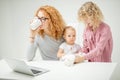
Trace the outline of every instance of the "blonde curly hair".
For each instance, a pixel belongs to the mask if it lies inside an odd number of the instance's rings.
[[[65,23],[61,15],[58,10],[51,6],[47,5],[43,6],[41,6],[37,11],[35,15],[36,16],[38,16],[39,11],[42,10],[47,13],[50,18],[50,24],[48,29],[51,33],[53,38],[57,40],[61,38],[63,34],[64,26],[65,28]],[[43,37],[44,37],[44,30],[40,30],[38,33]]]
[[[78,11],[78,18],[79,20],[84,22],[85,20],[89,18],[92,22],[92,29],[95,30],[98,26],[99,28],[99,25],[103,19],[103,15],[101,11],[98,6],[94,3],[90,1],[91,2],[88,2],[84,3],[80,9]]]

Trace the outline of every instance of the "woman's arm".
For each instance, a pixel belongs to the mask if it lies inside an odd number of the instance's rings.
[[[26,57],[28,62],[29,61],[33,60],[34,57],[36,52],[37,46],[35,43],[30,43],[28,46]]]
[[[87,59],[96,58],[94,57],[99,56],[103,54],[103,51],[105,47],[108,42],[108,41],[111,37],[111,32],[109,27],[107,26],[108,27],[103,27],[105,28],[101,30],[103,31],[99,32],[101,33],[99,41],[96,43],[96,47],[90,51],[89,50],[89,54],[88,52],[85,56],[84,55],[85,59],[89,60]]]
[[[37,32],[38,31],[34,30],[30,29],[30,34],[29,39],[30,43],[34,43],[35,36]]]
[[[87,41],[86,32],[88,30],[85,30],[83,34],[83,46],[80,50],[80,52],[87,53],[89,52],[88,47]]]
[[[76,56],[75,59],[74,63],[79,63],[84,61],[85,60],[83,56]]]
[[[37,35],[35,38],[36,32],[37,31],[31,30],[30,31],[30,38],[29,36],[30,41],[27,49],[27,54],[26,55],[27,61],[29,61],[33,60],[34,57],[36,52],[37,46],[37,42],[36,44],[37,40],[36,37],[37,39]]]

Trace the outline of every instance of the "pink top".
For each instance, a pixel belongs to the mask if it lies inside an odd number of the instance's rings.
[[[112,33],[111,32],[110,27],[106,24],[102,22],[95,32],[92,31],[90,27],[87,27],[84,32],[83,37],[84,41],[83,39],[83,48],[81,48],[82,52],[86,53],[86,55],[84,57],[85,59],[90,61],[91,62],[111,62],[111,55],[113,47]]]

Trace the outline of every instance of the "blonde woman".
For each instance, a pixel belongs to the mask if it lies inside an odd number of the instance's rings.
[[[85,53],[87,54],[81,57],[76,58],[76,61],[79,62],[82,60],[88,60],[90,62],[111,62],[111,57],[113,46],[113,42],[112,35],[109,25],[108,25],[104,22],[103,21],[103,15],[101,11],[97,5],[95,3],[91,2],[88,2],[84,3],[81,7],[78,12],[79,20],[83,22],[85,25],[86,26],[84,31],[83,38],[84,39],[83,42],[83,48],[81,48],[81,50],[84,54]]]
[[[41,6],[37,11],[35,14],[35,19],[33,19],[30,23],[31,26],[35,26],[36,27],[31,28],[33,27],[30,28],[30,44],[28,48],[27,54],[26,56],[28,61],[33,60],[34,57],[36,52],[36,49],[39,48],[41,55],[44,61],[45,60],[58,60],[57,55],[58,48],[60,44],[64,41],[62,37],[63,32],[65,25],[65,23],[61,15],[58,10],[51,6],[47,5],[43,6]]]

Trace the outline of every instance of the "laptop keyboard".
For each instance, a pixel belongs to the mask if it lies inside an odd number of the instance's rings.
[[[43,71],[39,71],[37,70],[31,69],[31,71],[35,74],[42,72]]]

